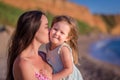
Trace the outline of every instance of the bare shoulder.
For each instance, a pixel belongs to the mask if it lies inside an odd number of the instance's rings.
[[[14,67],[21,68],[25,68],[29,66],[30,68],[30,64],[31,65],[29,60],[26,58],[17,57],[14,63]]]
[[[16,79],[18,78],[24,80],[29,79],[30,80],[34,78],[34,70],[32,66],[32,62],[31,64],[30,61],[28,59],[24,58],[18,58],[20,57],[16,58],[16,59],[13,66],[13,72]]]
[[[61,49],[61,53],[67,53],[65,54],[70,53],[70,51],[68,47],[66,46],[62,46]]]
[[[71,53],[70,49],[66,46],[62,46],[60,51],[60,55],[62,59],[67,60],[67,59],[71,59]]]

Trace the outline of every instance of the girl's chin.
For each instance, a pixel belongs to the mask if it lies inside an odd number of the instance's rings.
[[[56,39],[51,40],[52,43],[58,43],[58,40]]]

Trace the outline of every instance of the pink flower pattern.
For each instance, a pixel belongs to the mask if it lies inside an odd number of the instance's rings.
[[[35,75],[38,80],[48,80],[50,79],[42,74],[36,73],[35,74]]]

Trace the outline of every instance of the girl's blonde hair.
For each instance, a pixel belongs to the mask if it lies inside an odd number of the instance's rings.
[[[66,42],[70,45],[70,46],[72,49],[72,53],[75,65],[76,64],[78,63],[78,47],[77,43],[78,39],[78,27],[77,23],[72,17],[63,15],[62,16],[58,16],[54,17],[51,27],[56,23],[59,22],[63,21],[67,23],[70,27],[70,29],[69,36],[67,36],[71,39]]]

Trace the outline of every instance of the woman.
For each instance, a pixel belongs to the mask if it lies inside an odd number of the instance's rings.
[[[42,52],[41,51],[39,55],[38,52],[38,50],[41,45],[41,44],[46,43],[49,41],[48,34],[48,21],[44,13],[40,11],[30,11],[23,13],[20,17],[18,21],[16,30],[12,38],[8,53],[8,69],[7,76],[6,80],[52,80],[52,68],[47,64],[40,54],[42,54]]]

